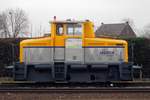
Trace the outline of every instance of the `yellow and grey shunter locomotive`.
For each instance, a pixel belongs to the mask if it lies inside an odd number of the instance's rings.
[[[90,20],[82,21],[59,21],[55,20],[51,22],[51,36],[34,39],[30,39],[24,40],[20,43],[20,62],[16,63],[13,69],[13,76],[14,80],[21,81],[45,82],[54,82],[87,83],[105,82],[118,81],[127,81],[132,80],[132,64],[128,62],[128,45],[125,40],[121,40],[106,38],[100,38],[96,37],[94,31],[93,24]]]

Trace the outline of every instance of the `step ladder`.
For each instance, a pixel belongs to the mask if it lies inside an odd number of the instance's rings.
[[[18,81],[22,81],[25,80],[25,65],[23,64],[17,64],[17,62],[14,66],[13,72],[13,76],[14,80]]]
[[[64,62],[55,62],[54,65],[54,77],[55,81],[64,81],[65,79],[65,66]]]

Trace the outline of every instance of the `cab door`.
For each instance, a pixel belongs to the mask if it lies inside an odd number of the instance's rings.
[[[82,24],[80,23],[71,23],[67,24],[67,33],[66,33],[68,37],[67,39],[66,37],[65,44],[65,48],[66,46],[65,53],[65,62],[68,63],[75,63],[79,64],[84,63],[84,48],[82,48],[83,41],[82,38]]]
[[[65,59],[64,54],[65,53],[64,46],[64,39],[65,41],[64,34],[64,25],[62,24],[56,24],[56,34],[54,40],[54,62],[64,62],[64,57]]]

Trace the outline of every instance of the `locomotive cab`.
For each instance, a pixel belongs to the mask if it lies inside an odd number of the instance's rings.
[[[82,21],[69,21],[71,20],[63,21],[57,21],[55,20],[51,22],[51,36],[41,38],[33,39],[29,39],[25,40],[20,43],[20,62],[15,64],[13,76],[15,80],[21,80],[39,82],[66,82],[85,83],[89,83],[115,81],[125,81],[132,80],[132,64],[128,62],[128,45],[126,41],[122,40],[113,39],[107,38],[101,38],[95,37],[94,31],[93,24],[90,20]]]

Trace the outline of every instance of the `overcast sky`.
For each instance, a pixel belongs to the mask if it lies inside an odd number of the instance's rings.
[[[57,16],[57,19],[62,20],[69,19],[69,18],[78,20],[82,20],[89,19],[95,23],[95,26],[100,26],[101,22],[108,23],[117,23],[121,22],[121,20],[125,18],[129,18],[133,19],[136,28],[141,29],[146,25],[150,23],[150,0],[0,0],[0,11],[2,11],[9,8],[21,8],[26,11],[29,17],[30,23],[32,23],[33,31],[34,32],[38,33],[40,29],[40,25],[41,27],[41,31],[44,32],[48,32],[49,30],[49,24],[48,22],[53,19],[53,16]]]

